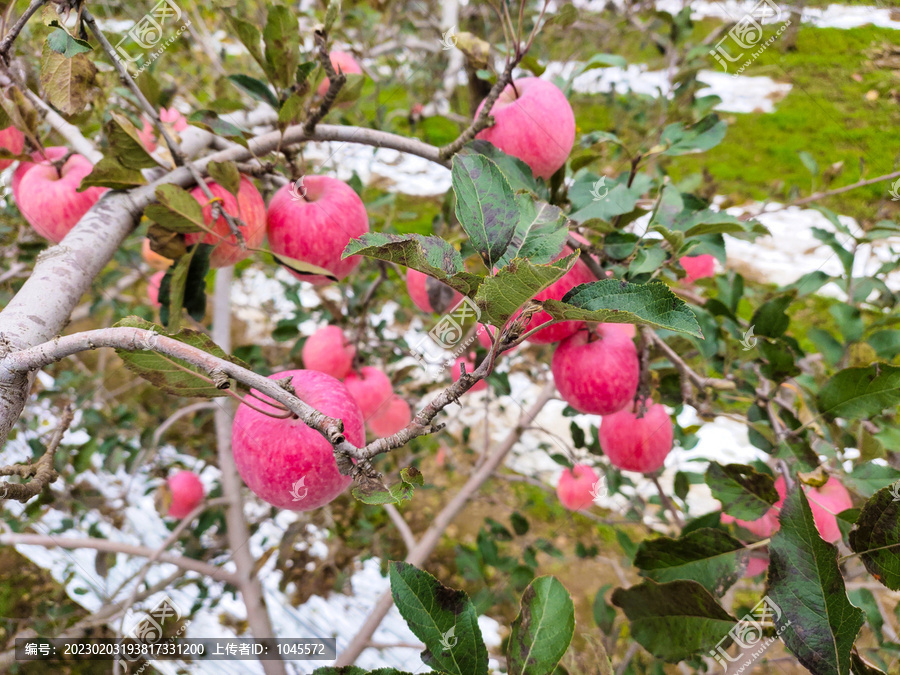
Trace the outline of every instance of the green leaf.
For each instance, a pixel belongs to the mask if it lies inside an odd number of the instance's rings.
[[[769,588],[768,595],[775,608],[775,623],[786,646],[806,668],[815,673],[848,675],[850,671],[850,651],[857,634],[864,622],[864,612],[850,603],[846,595],[844,581],[838,564],[836,547],[823,541],[819,536],[809,504],[800,486],[796,484],[787,494],[779,516],[781,528],[772,538],[770,544]]]
[[[668,125],[661,135],[661,143],[667,147],[660,153],[665,156],[674,156],[705,151],[719,144],[725,138],[726,126],[724,122],[720,121],[717,115],[713,114],[704,118],[696,124],[686,128],[681,122]]]
[[[571,219],[579,223],[584,223],[593,219],[599,219],[608,222],[616,217],[630,212],[634,210],[640,195],[638,191],[627,186],[627,177],[623,176],[621,181],[605,176],[596,176],[592,174],[583,174],[573,185],[570,192],[570,198],[572,202],[574,212],[570,215]]]
[[[352,103],[358,100],[362,94],[365,81],[365,75],[358,73],[344,73],[345,81],[336,98],[334,104],[338,105],[342,103]]]
[[[226,14],[226,17],[230,24],[232,29],[238,38],[258,64],[266,71],[266,62],[263,56],[261,48],[261,37],[258,29],[252,24],[236,17]]]
[[[164,324],[172,331],[177,331],[182,320],[181,310],[183,306],[192,318],[199,321],[203,319],[206,307],[205,278],[209,268],[209,256],[214,246],[200,243],[189,248],[186,254],[180,257],[174,266],[169,268],[160,285],[159,300],[161,304],[160,317]]]
[[[204,219],[201,205],[191,194],[182,188],[173,184],[162,184],[156,188],[155,195],[159,203],[149,205],[145,210],[145,216],[167,230],[182,233],[202,232],[207,227]]]
[[[829,379],[818,393],[817,405],[820,412],[830,418],[839,417],[851,419],[865,419],[879,415],[885,408],[894,407],[900,404],[900,367],[882,363],[878,363],[862,368],[850,368],[842,370]]]
[[[774,338],[779,338],[785,333],[791,321],[785,312],[794,299],[793,294],[787,294],[766,302],[755,311],[751,319],[751,324],[756,335]]]
[[[536,201],[527,195],[518,195],[516,199],[520,216],[513,236],[506,251],[496,264],[501,267],[508,265],[515,258],[527,259],[534,264],[546,264],[556,259],[565,247],[569,232],[565,214],[557,207],[541,201]]]
[[[697,581],[712,594],[720,596],[739,579],[745,570],[749,554],[741,542],[719,529],[701,528],[690,532],[677,539],[662,537],[644,541],[640,545],[633,562],[643,575],[658,582],[665,582],[685,579]]]
[[[317,65],[317,61],[309,61],[298,64],[295,77],[297,85],[302,85],[313,71]]]
[[[529,300],[566,274],[577,261],[579,254],[574,253],[553,263],[545,265],[533,265],[527,260],[515,259],[506,267],[501,268],[496,275],[485,278],[479,288],[475,298],[476,304],[482,312],[481,321],[502,328],[512,316]]]
[[[421,472],[413,466],[401,470],[400,474],[401,482],[388,487],[382,483],[381,489],[367,489],[362,486],[354,487],[351,493],[357,500],[370,505],[380,505],[392,503],[399,504],[405,501],[410,501],[416,487],[424,486],[424,478]]]
[[[126,168],[138,170],[148,168],[156,168],[158,164],[146,149],[140,139],[138,130],[127,117],[120,113],[111,110],[110,119],[105,128],[106,135],[109,140],[110,147],[117,160]]]
[[[482,155],[495,163],[506,178],[514,191],[526,190],[544,198],[550,197],[546,187],[541,180],[535,177],[533,172],[529,166],[519,158],[507,154],[486,140],[476,140],[467,144],[458,154],[463,155],[469,154]]]
[[[92,48],[88,42],[73,37],[65,30],[58,27],[47,37],[47,43],[52,50],[61,54],[66,58],[70,58],[80,53],[92,51]]]
[[[276,109],[280,106],[278,99],[266,83],[256,78],[243,74],[232,74],[227,77],[233,83],[240,89],[256,100],[267,103]]]
[[[342,254],[342,259],[352,255],[361,255],[387,261],[417,270],[437,279],[466,295],[472,296],[482,282],[482,278],[465,272],[462,256],[450,243],[438,237],[415,234],[400,235],[372,232],[350,241]]]
[[[269,251],[276,263],[299,274],[304,275],[323,276],[333,281],[338,281],[338,278],[330,270],[320,267],[314,265],[305,261],[299,260],[276,253]]]
[[[872,463],[866,463],[854,467],[852,471],[844,475],[843,480],[848,488],[867,498],[872,496],[879,490],[900,479],[900,471],[888,466],[884,466]]]
[[[49,42],[45,42],[41,59],[40,81],[48,102],[66,115],[72,115],[82,112],[93,98],[96,91],[96,65],[82,52],[68,58],[51,48]]]
[[[543,309],[555,319],[618,323],[632,323],[662,328],[702,338],[702,334],[694,314],[681,299],[674,295],[664,283],[656,281],[645,284],[636,284],[610,279],[579,285],[568,292],[561,301],[547,300],[543,302]]]
[[[131,351],[115,350],[128,369],[164,391],[177,396],[208,397],[217,397],[226,395],[224,390],[216,387],[211,381],[208,374],[188,362],[152,351]],[[173,334],[167,332],[161,327],[135,316],[130,316],[116,323],[113,327],[128,327],[144,329],[189,345],[200,350],[244,367],[249,367],[239,359],[229,356],[206,335],[197,331],[185,329]]]
[[[286,6],[275,5],[270,7],[267,17],[266,25],[263,31],[265,66],[266,71],[271,81],[277,86],[283,88],[289,87],[294,79],[299,62],[300,32],[297,18],[293,14]]]
[[[146,180],[139,170],[126,168],[116,158],[104,156],[93,168],[90,174],[82,179],[77,191],[82,192],[91,187],[107,187],[117,190],[123,190],[146,184]]]
[[[849,537],[850,548],[860,556],[867,570],[883,584],[892,590],[900,590],[900,481],[890,486],[884,487],[868,500],[864,506]]]
[[[512,625],[507,654],[508,670],[509,675],[544,675],[552,672],[568,648],[574,633],[575,621],[574,605],[566,589],[554,576],[542,576],[531,582],[523,594],[519,613]]]
[[[235,163],[230,161],[222,162],[211,161],[207,165],[207,171],[210,177],[217,183],[233,195],[237,196],[241,182],[241,176]]]
[[[220,118],[216,112],[211,110],[201,109],[190,114],[187,119],[189,123],[204,129],[216,135],[222,136],[238,143],[246,148],[247,142],[243,131],[235,125]]]
[[[592,608],[593,617],[595,622],[602,632],[607,635],[611,634],[613,629],[616,616],[616,610],[605,602],[605,594],[611,586],[611,584],[605,584],[596,593]]]
[[[326,14],[324,24],[324,29],[326,33],[329,32],[340,15],[341,4],[340,0],[329,0],[326,11]]]
[[[279,128],[284,129],[299,122],[305,116],[306,110],[305,102],[304,98],[295,93],[286,99],[279,110],[278,117]]]
[[[726,612],[703,586],[695,581],[681,580],[661,584],[649,580],[627,589],[619,588],[613,593],[612,602],[622,609],[631,623],[631,631],[635,640],[656,657],[672,662],[680,661],[698,653],[706,653],[716,646],[738,622]]]
[[[752,466],[739,464],[730,464],[723,466],[715,462],[711,462],[707,471],[705,480],[711,491],[714,498],[722,503],[724,512],[740,520],[753,521],[763,517],[779,499],[772,476],[756,471]]]
[[[488,656],[477,621],[477,612],[465,592],[448,588],[428,573],[404,562],[390,562],[391,591],[395,604],[411,630],[427,647],[422,653],[422,660],[434,669],[440,669],[454,675],[486,675],[488,671]]]
[[[457,199],[456,212],[457,218],[489,270],[493,270],[500,260],[513,237],[519,220],[518,205],[509,183],[497,165],[482,155],[455,155],[452,161],[452,184]]]

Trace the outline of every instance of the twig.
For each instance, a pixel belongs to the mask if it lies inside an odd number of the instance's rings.
[[[377,290],[383,282],[387,280],[387,267],[384,261],[378,261],[379,271],[379,275],[370,285],[365,294],[357,310],[359,316],[357,328],[353,341],[358,353],[358,348],[364,337],[368,323],[367,309]]]
[[[431,525],[405,559],[408,564],[419,565],[423,564],[437,546],[444,532],[473,496],[494,473],[520,438],[525,429],[537,416],[556,391],[552,382],[544,386],[533,405],[521,416],[518,424],[508,434],[504,440],[437,515]],[[392,599],[390,591],[381,596],[363,625],[334,663],[335,667],[351,665],[363,650],[391,607]]]
[[[572,251],[580,250],[580,258],[599,281],[606,278],[606,273],[598,263],[591,253],[590,248],[583,243],[577,240],[573,237],[569,236],[567,242]]]
[[[736,389],[736,385],[732,380],[702,376],[695,371],[661,338],[651,328],[644,328],[643,331],[650,341],[662,351],[668,360],[700,390],[708,388],[720,391],[727,391]]]
[[[0,42],[0,56],[4,61],[8,61],[8,52],[28,21],[34,13],[44,5],[49,0],[33,0],[29,6]]]
[[[56,481],[58,475],[53,466],[55,453],[61,441],[64,434],[72,422],[74,415],[72,407],[70,403],[64,409],[59,423],[50,440],[44,453],[35,464],[22,464],[0,467],[0,476],[9,476],[14,475],[24,478],[32,478],[29,482],[24,484],[5,482],[0,485],[0,499],[11,499],[24,503],[39,493],[48,485]]]
[[[384,507],[390,518],[399,532],[405,544],[407,551],[411,551],[416,546],[417,542],[413,533],[409,525],[397,508],[392,504],[385,504]]]
[[[861,180],[851,184],[830,190],[818,192],[803,198],[801,198],[767,211],[765,213],[773,213],[794,206],[804,205],[821,199],[850,191],[861,187],[894,179],[900,177],[900,171],[896,171],[873,178]]]
[[[156,554],[157,550],[153,548],[109,540],[83,537],[76,538],[58,537],[47,535],[7,533],[0,533],[0,544],[11,545],[34,545],[49,548],[58,547],[68,549],[88,549],[148,558]],[[158,561],[174,565],[182,569],[197,572],[213,579],[237,585],[237,576],[228,571],[189,557],[166,554],[159,554]]]
[[[329,85],[321,103],[315,111],[311,112],[303,127],[305,134],[312,134],[319,121],[325,117],[331,108],[346,81],[346,77],[343,72],[337,73],[334,68],[327,45],[327,35],[322,31],[316,30],[315,35],[315,40],[318,47],[318,58],[329,80]]]
[[[668,510],[671,514],[675,523],[680,529],[684,526],[679,512],[667,494],[665,493],[656,476],[652,476],[651,480],[657,489],[663,507]]]

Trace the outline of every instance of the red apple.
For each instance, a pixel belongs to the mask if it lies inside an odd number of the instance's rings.
[[[5,149],[16,155],[21,154],[24,148],[24,134],[13,126],[0,130],[0,148]],[[10,166],[16,160],[10,159],[2,159],[0,162],[0,170],[4,169]]]
[[[412,419],[411,406],[402,398],[394,394],[385,406],[376,414],[367,420],[367,424],[371,432],[377,437],[386,437],[394,434],[407,426]]]
[[[350,394],[354,399],[362,412],[363,417],[366,421],[378,414],[385,412],[387,408],[387,404],[393,395],[393,390],[391,382],[387,375],[376,367],[364,366],[358,372],[352,371],[348,373],[344,380],[345,385]]]
[[[634,324],[620,323],[602,323],[597,326],[599,327],[604,327],[608,330],[617,332],[629,339],[633,339],[636,335],[636,327]]]
[[[601,324],[597,327],[596,334],[583,329],[557,345],[552,360],[552,370],[557,389],[564,400],[577,410],[584,413],[607,415],[620,410],[632,401],[636,393],[640,377],[640,365],[636,348],[633,342],[616,329],[610,329]]]
[[[742,528],[761,538],[768,538],[779,529],[778,514],[777,510],[770,509],[765,515],[758,519],[753,521],[745,521],[734,518],[727,514],[723,513],[721,517],[721,523],[726,524],[733,523]]]
[[[560,477],[556,490],[558,498],[564,507],[572,511],[587,510],[592,506],[595,492],[599,479],[594,470],[589,466],[582,464],[575,464],[572,469],[565,468]]]
[[[515,81],[504,89],[491,109],[495,124],[479,133],[476,138],[488,141],[504,152],[520,159],[530,166],[536,176],[547,179],[564,165],[574,145],[575,131],[575,120],[572,108],[562,91],[550,82],[534,77],[527,77]],[[483,101],[476,112],[476,118],[483,105]]]
[[[715,270],[715,259],[713,255],[709,254],[694,256],[685,256],[680,258],[679,262],[687,274],[686,278],[687,282],[692,283],[700,279],[714,276]]]
[[[315,509],[334,500],[353,480],[339,473],[330,442],[297,418],[274,418],[241,404],[235,414],[233,426],[233,456],[239,473],[246,484],[257,496],[276,507],[297,511]],[[358,447],[365,443],[362,413],[345,386],[333,377],[317,371],[293,370],[272,374],[272,380],[290,376],[297,396],[312,407],[343,422],[345,435],[349,442]],[[254,399],[254,406],[275,413],[277,409]],[[265,400],[264,394],[253,392]]]
[[[327,269],[339,279],[346,277],[360,262],[359,256],[340,258],[349,241],[369,231],[368,217],[362,201],[353,189],[339,180],[325,176],[306,176],[302,178],[303,190],[292,190],[290,183],[277,190],[269,203],[268,218],[268,232],[270,247],[273,252]],[[302,275],[292,272],[300,279],[318,285],[330,283],[330,279],[320,275]]]
[[[155,130],[151,123],[146,118],[142,118],[143,126],[138,132],[138,137],[147,152],[152,153],[156,150],[157,145],[156,144]]]
[[[174,261],[159,254],[152,250],[150,246],[150,240],[146,238],[142,241],[141,252],[142,257],[149,266],[157,270],[165,271],[167,269],[172,265]]]
[[[188,122],[182,113],[173,107],[167,108],[160,108],[159,115],[161,122],[165,123],[170,125],[174,131],[179,132],[184,131],[188,126]]]
[[[355,346],[348,341],[342,329],[337,326],[326,326],[313,333],[306,341],[302,349],[302,359],[305,368],[326,373],[337,379],[342,379],[349,373],[356,351]]]
[[[84,177],[91,173],[93,166],[87,158],[74,153],[65,163],[59,172],[48,162],[41,162],[27,169],[20,179],[14,197],[21,213],[37,232],[54,243],[59,243],[63,238],[109,188],[92,187],[82,192],[77,191]]]
[[[561,300],[566,293],[576,286],[596,280],[587,265],[579,258],[575,264],[566,274],[543,291],[534,296],[534,300],[541,301],[552,299]],[[579,321],[568,321],[555,324],[539,331],[527,338],[529,342],[537,344],[548,344],[561,341],[576,333],[585,323]],[[533,316],[525,328],[523,333],[551,320],[551,316],[542,310]],[[572,254],[572,250],[567,246],[561,257]]]
[[[455,382],[461,378],[461,364],[465,363],[465,369],[467,374],[471,374],[475,369],[474,361],[475,355],[472,353],[467,356],[463,355],[458,357],[452,367],[451,372],[452,380]],[[487,381],[482,379],[472,386],[468,391],[475,392],[486,389],[488,385]]]
[[[183,518],[189,515],[202,501],[204,497],[204,488],[198,476],[191,471],[184,470],[177,473],[168,478],[167,485],[171,498],[167,516],[175,518]]]
[[[663,405],[649,402],[643,417],[638,418],[633,410],[633,406],[628,406],[617,412],[603,417],[599,432],[599,441],[602,449],[612,464],[620,469],[642,473],[651,473],[662,467],[666,457],[672,448],[674,431],[671,420]]]
[[[60,146],[53,146],[44,148],[44,153],[37,151],[31,153],[32,162],[20,161],[13,173],[11,181],[11,187],[14,195],[18,201],[18,186],[24,174],[38,163],[49,161],[56,161],[62,159],[69,151],[68,147]]]
[[[260,246],[265,235],[266,212],[264,200],[251,180],[242,174],[237,197],[215,182],[208,179],[207,185],[211,193],[220,200],[225,212],[242,220],[244,225],[240,228],[247,246],[256,248]],[[210,268],[219,268],[232,265],[247,257],[252,252],[241,248],[231,231],[224,217],[220,215],[215,224],[211,224],[212,207],[199,185],[190,192],[203,207],[203,213],[206,226],[212,229],[212,233],[197,232],[185,234],[185,243],[189,246],[201,241],[215,246],[210,256]]]
[[[147,293],[150,304],[155,307],[160,307],[159,296],[160,285],[162,280],[166,273],[165,271],[159,271],[152,275],[148,281]]]
[[[407,271],[406,280],[407,287],[410,297],[418,308],[425,312],[431,312],[442,314],[455,307],[462,298],[462,294],[436,279],[409,267]]]
[[[769,559],[768,556],[761,556],[759,557],[751,555],[745,572],[743,576],[746,578],[752,578],[767,571],[769,563]]]
[[[342,72],[345,74],[361,74],[362,70],[352,55],[346,52],[337,50],[330,53],[330,59],[333,67],[338,73]],[[319,85],[315,94],[320,98],[324,96],[328,89],[331,81],[326,77]]]

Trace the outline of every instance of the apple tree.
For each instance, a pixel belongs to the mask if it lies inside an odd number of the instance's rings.
[[[886,216],[855,230],[825,206],[817,207],[832,229],[814,231],[841,263],[838,275],[817,270],[783,286],[746,279],[727,264],[726,241],[752,242],[770,234],[760,220],[721,209],[699,177],[678,176],[678,158],[714,149],[729,132],[696,81],[706,52],[688,12],[626,12],[616,20],[645,32],[671,65],[673,98],[609,100],[623,119],[610,128],[583,128],[571,103],[574,78],[596,67],[624,65],[620,55],[587,53],[566,78],[546,76],[550,46],[580,21],[575,6],[555,3],[328,3],[230,2],[220,8],[163,0],[153,7],[123,8],[77,0],[11,2],[0,40],[0,144],[12,177],[1,242],[6,252],[0,316],[0,442],[27,435],[33,456],[0,466],[5,514],[0,544],[93,549],[105,570],[122,555],[148,559],[137,580],[99,614],[110,627],[133,605],[163,589],[144,582],[149,564],[179,566],[182,583],[224,582],[246,605],[246,631],[255,638],[276,636],[248,539],[283,510],[335,533],[329,571],[306,573],[294,563],[296,531],[265,554],[289,582],[324,594],[363,556],[378,555],[391,585],[320,675],[369,673],[355,663],[394,604],[424,647],[421,660],[436,672],[453,674],[663,672],[669,663],[698,673],[753,663],[771,644],[812,673],[887,673],[900,648],[883,605],[900,587],[900,478],[894,424],[900,397],[893,258],[868,277],[859,274],[858,255],[899,232]],[[114,523],[121,505],[88,498],[85,475],[122,473],[155,485],[170,534],[162,548],[119,544],[88,525],[97,515]],[[345,145],[378,148],[437,168],[448,186],[437,206],[417,204],[305,153],[339,153]],[[231,307],[236,280],[253,269],[276,282],[293,307],[259,343],[243,338]],[[703,457],[664,473],[717,419],[738,422],[758,455],[752,462]],[[164,463],[158,450],[172,429],[183,452],[219,469],[212,490],[192,471]],[[556,488],[506,466],[522,447],[560,466]],[[58,538],[40,528],[43,511],[62,508],[83,537]],[[477,620],[481,613],[503,618],[503,647],[489,653]],[[139,27],[154,19],[166,41],[135,57],[148,34],[118,26],[122,13]],[[38,400],[57,413],[56,428],[40,437],[30,416]],[[569,564],[586,576],[615,568],[618,583],[590,587],[566,574]],[[570,428],[547,428],[538,419],[559,401]],[[90,439],[75,450],[61,442],[67,429],[85,429]],[[85,636],[87,620],[58,626],[58,634]],[[285,661],[260,661],[265,673],[288,673]],[[787,199],[807,205],[830,197],[826,191]],[[838,192],[898,177],[895,172],[839,188]],[[125,364],[110,384],[101,379],[112,362]],[[139,393],[121,404],[106,388]],[[461,419],[475,400],[484,420]],[[718,507],[699,509],[697,493],[716,499]],[[524,372],[528,401],[512,390]],[[501,423],[500,441],[478,426]],[[474,509],[489,493],[503,503]],[[413,343],[409,326],[431,337]]]

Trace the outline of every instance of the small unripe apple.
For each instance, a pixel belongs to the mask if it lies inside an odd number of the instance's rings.
[[[262,243],[266,229],[266,210],[264,200],[251,180],[242,174],[237,197],[214,181],[208,180],[207,186],[212,194],[221,201],[219,206],[227,213],[242,220],[244,225],[239,228],[248,247],[258,248]],[[200,241],[215,246],[210,255],[210,268],[226,267],[236,263],[250,255],[251,251],[242,249],[224,217],[220,214],[215,224],[211,224],[212,212],[212,204],[199,185],[190,192],[203,207],[203,215],[206,226],[214,231],[210,233],[199,232],[185,234],[185,243],[190,246]]]
[[[595,334],[584,329],[562,341],[556,348],[551,365],[555,383],[560,394],[567,403],[580,412],[593,414],[608,415],[622,409],[632,401],[637,391],[640,377],[640,364],[635,344],[619,330],[609,328],[601,324],[597,328]]]
[[[343,379],[350,371],[356,351],[355,346],[348,341],[341,327],[329,325],[319,329],[306,340],[302,349],[302,358],[305,368],[309,370],[316,370],[328,374],[337,379]]]
[[[472,353],[467,356],[462,354],[457,358],[451,369],[451,374],[453,382],[457,381],[461,378],[462,372],[462,364],[465,364],[465,372],[470,375],[475,369],[474,361],[475,355]],[[487,388],[488,384],[486,380],[482,379],[472,386],[468,391],[473,392],[481,391]]]
[[[167,272],[164,271],[160,271],[153,274],[148,281],[147,293],[150,304],[155,307],[160,307],[161,305],[159,301],[159,294],[161,282]]]
[[[363,366],[358,372],[352,371],[348,373],[344,380],[344,384],[362,412],[364,419],[368,420],[372,417],[384,411],[393,394],[393,390],[391,382],[387,375],[378,368],[370,366]]]
[[[595,487],[599,481],[597,474],[590,466],[582,464],[575,464],[571,469],[567,468],[563,470],[556,488],[557,496],[564,507],[572,511],[587,510],[593,505]]]
[[[442,314],[455,307],[462,298],[462,294],[436,279],[409,267],[406,277],[407,289],[414,304],[422,311]]]
[[[13,126],[0,130],[0,147],[7,150],[16,155],[21,154],[24,148],[24,134]],[[16,160],[10,159],[2,159],[0,162],[0,170],[7,168]]]
[[[700,279],[714,276],[715,270],[715,257],[709,253],[696,256],[685,256],[680,258],[679,262],[687,274],[686,280],[689,284]]]
[[[38,163],[26,170],[19,181],[13,196],[22,215],[40,235],[55,243],[59,243],[63,238],[109,188],[92,187],[82,192],[77,191],[84,177],[91,173],[93,166],[89,160],[75,153],[65,163],[59,172],[49,161]]]
[[[574,145],[575,133],[575,120],[572,108],[562,91],[552,83],[535,77],[525,77],[508,84],[490,110],[496,124],[478,133],[477,138],[488,141],[506,153],[519,158],[531,167],[535,175],[547,179],[564,165]],[[476,112],[476,118],[483,105],[483,101]]]
[[[13,173],[11,180],[11,187],[14,196],[18,201],[18,187],[21,180],[26,172],[41,162],[46,163],[59,160],[66,156],[69,152],[69,148],[62,146],[52,146],[44,148],[43,154],[39,151],[35,151],[31,153],[32,161],[20,161]]]
[[[237,407],[233,425],[233,455],[238,471],[245,483],[257,496],[276,507],[297,511],[311,510],[333,501],[353,480],[339,472],[331,444],[320,434],[297,418],[275,418],[242,404]],[[271,379],[293,378],[291,384],[299,398],[320,412],[343,422],[345,436],[354,446],[363,447],[365,439],[362,413],[346,387],[333,377],[317,371],[293,370],[272,374]],[[275,414],[281,412],[268,404],[254,399],[254,406]],[[265,395],[253,392],[265,400]]]
[[[189,515],[202,501],[204,497],[204,489],[202,483],[197,475],[191,471],[184,470],[176,473],[167,479],[167,485],[171,500],[168,510],[167,515],[174,518],[183,518]]]
[[[638,418],[633,410],[633,406],[628,406],[617,412],[603,417],[598,436],[601,447],[613,465],[621,469],[642,473],[650,473],[662,468],[673,443],[674,429],[670,418],[663,405],[649,402],[643,417]]]
[[[561,300],[566,293],[576,286],[596,280],[587,265],[579,258],[575,264],[566,274],[543,291],[534,296],[534,300],[541,301],[552,299]],[[585,324],[580,321],[566,321],[549,326],[535,333],[527,338],[529,342],[537,344],[548,344],[561,341],[576,333]],[[539,311],[532,317],[523,332],[530,330],[544,323],[551,321],[550,315],[543,311]],[[572,251],[567,246],[562,256],[571,255]]]
[[[386,437],[394,434],[407,426],[412,418],[410,406],[403,398],[393,394],[386,406],[382,406],[381,410],[366,421],[371,432],[378,437]]]
[[[363,202],[352,188],[339,180],[326,176],[303,176],[301,190],[292,189],[290,184],[283,185],[271,198],[268,211],[268,234],[271,251],[326,269],[340,280],[347,276],[360,262],[360,256],[340,258],[349,241],[369,231],[368,217]],[[321,275],[303,275],[291,272],[300,279],[316,285],[331,283],[330,279]]]
[[[150,246],[150,240],[146,238],[142,241],[141,252],[142,257],[149,266],[157,270],[165,271],[172,265],[174,261],[159,254],[152,250]]]
[[[352,55],[344,51],[336,50],[330,53],[331,64],[338,73],[351,74],[361,74],[362,70]],[[315,94],[320,98],[324,96],[328,89],[331,81],[326,77],[319,85]]]

